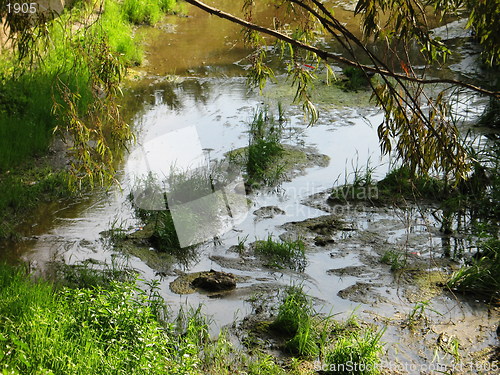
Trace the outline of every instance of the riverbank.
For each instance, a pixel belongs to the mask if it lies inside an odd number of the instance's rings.
[[[140,64],[143,55],[139,41],[134,37],[136,24],[154,24],[167,12],[174,12],[176,5],[175,1],[167,0],[157,3],[135,0],[121,2],[107,0],[101,4],[76,2],[66,9],[56,18],[18,33],[40,34],[27,45],[11,45],[3,50],[0,59],[0,184],[2,188],[0,199],[0,240],[13,240],[27,235],[25,222],[39,207],[63,198],[73,199],[95,185],[107,185],[114,180],[116,162],[124,145],[133,138],[129,127],[118,113],[119,88],[126,68]],[[16,43],[23,39],[18,36]]]

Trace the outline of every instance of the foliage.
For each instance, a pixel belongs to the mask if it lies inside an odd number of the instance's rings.
[[[124,0],[123,5],[123,11],[127,20],[133,23],[138,24],[155,24],[159,20],[161,16],[161,12],[160,3],[154,0]]]
[[[379,365],[381,361],[380,356],[383,348],[380,342],[384,330],[365,329],[361,332],[355,331],[339,336],[332,349],[328,350],[325,355],[325,364],[327,369],[332,369],[331,373],[337,374],[362,375],[373,375],[381,373]]]
[[[174,324],[160,323],[156,318],[147,295],[133,283],[113,283],[107,288],[62,289],[55,291],[51,285],[41,281],[32,282],[22,270],[14,270],[4,265],[0,269],[0,319],[2,323],[0,330],[0,345],[3,356],[0,365],[3,371],[26,374],[43,373],[63,374],[74,373],[135,373],[164,374],[167,367],[172,374],[198,374],[199,352],[192,335],[183,336],[176,333]],[[187,327],[200,324],[189,317]]]
[[[281,267],[286,267],[298,271],[303,271],[307,263],[305,255],[305,243],[300,239],[293,241],[289,240],[280,242],[273,240],[273,236],[270,234],[266,240],[262,241],[256,241],[254,246],[255,248],[255,253],[264,257],[267,259],[270,266]]]
[[[480,1],[472,0],[466,0],[465,2],[466,6],[470,13],[467,26],[473,30],[479,42],[484,48],[482,52],[485,62],[491,66],[498,66],[500,59],[500,23],[498,20],[498,16],[500,13],[500,3],[497,1],[490,1],[484,0]]]
[[[291,339],[286,342],[285,349],[293,354],[308,357],[313,357],[317,356],[319,352],[318,342],[318,335],[313,324],[313,319],[314,311],[311,299],[303,292],[303,288],[299,286],[291,286],[286,289],[284,293],[283,299],[278,309],[278,313],[270,327],[275,330],[291,336]]]
[[[314,311],[312,305],[310,298],[305,294],[301,286],[290,286],[285,289],[282,301],[278,309],[278,313],[275,319],[271,325],[273,329],[286,334],[293,335],[297,333],[300,325],[309,320]]]
[[[132,36],[132,29],[129,22],[153,22],[159,18],[160,12],[170,11],[175,4],[173,0],[154,1],[130,0],[123,4],[113,0],[106,0],[106,4],[81,2],[56,17],[48,12],[38,12],[34,25],[13,14],[7,14],[6,22],[10,29],[11,42],[15,49],[13,55],[3,59],[0,77],[0,134],[6,133],[1,139],[0,168],[4,169],[25,158],[45,151],[52,137],[52,131],[69,138],[68,143],[73,144],[68,153],[72,159],[70,185],[80,188],[85,181],[94,184],[109,184],[114,178],[114,159],[117,151],[134,138],[131,131],[120,115],[117,99],[121,93],[119,85],[124,74],[125,66],[141,62],[141,54]],[[96,22],[94,14],[96,6],[105,10]],[[16,127],[7,126],[13,122],[20,124]],[[2,16],[6,8],[2,5],[1,10]]]
[[[396,198],[400,197],[411,200],[422,199],[440,200],[449,197],[444,182],[436,178],[425,175],[414,175],[409,168],[403,166],[392,170],[382,180],[377,183],[377,187],[379,188],[379,196],[386,198]]]
[[[26,46],[20,42],[28,30],[18,29],[16,34],[11,34],[14,43],[18,42],[18,51],[8,60],[14,63],[13,68],[3,72],[3,87],[12,87],[11,92],[15,94],[10,100],[14,103],[24,100],[20,105],[8,105],[0,117],[0,124],[9,119],[12,111],[23,107],[27,117],[15,118],[15,122],[23,122],[19,129],[40,128],[36,132],[41,133],[45,131],[46,137],[40,137],[40,151],[44,151],[51,139],[49,132],[53,131],[70,138],[71,147],[69,153],[72,158],[70,182],[71,186],[80,188],[85,182],[104,184],[113,180],[114,168],[113,160],[115,148],[124,144],[132,139],[132,134],[127,125],[120,116],[116,100],[120,92],[118,87],[124,71],[124,66],[108,43],[108,35],[103,31],[99,22],[91,21],[92,7],[78,6],[72,10],[65,12],[60,16],[38,24],[29,30],[33,38]],[[34,88],[40,90],[23,94],[23,87],[32,83]],[[33,145],[25,141],[23,146],[28,149]],[[13,152],[19,154],[15,158],[28,156],[21,152]],[[15,137],[16,131],[11,133]]]
[[[276,162],[283,153],[283,148],[280,143],[282,130],[281,126],[281,122],[276,123],[272,115],[270,115],[266,109],[257,111],[250,126],[249,135],[249,145],[246,151],[245,164],[245,169],[247,177],[247,185],[257,185],[262,182],[269,185],[275,183],[279,177],[280,169]]]
[[[464,148],[456,124],[450,120],[448,104],[454,95],[448,94],[449,86],[439,93],[430,95],[425,86],[440,83],[453,87],[462,87],[498,98],[498,91],[491,91],[486,83],[482,88],[462,81],[446,79],[430,79],[414,71],[409,52],[417,46],[425,67],[444,61],[450,52],[446,44],[431,32],[426,13],[429,6],[434,6],[443,21],[449,14],[455,14],[464,4],[469,6],[471,23],[476,23],[479,41],[487,53],[496,55],[499,47],[496,30],[499,26],[498,17],[491,16],[498,10],[494,3],[448,0],[415,1],[403,0],[358,0],[355,13],[360,16],[365,38],[359,38],[341,22],[324,2],[316,0],[290,0],[278,2],[277,6],[284,9],[285,18],[277,16],[271,28],[255,24],[253,12],[259,2],[245,0],[243,20],[195,0],[186,1],[208,12],[244,26],[247,43],[257,51],[251,60],[254,69],[250,74],[252,84],[262,89],[268,77],[273,77],[272,71],[266,64],[266,50],[273,46],[279,51],[287,65],[288,77],[297,88],[295,100],[303,104],[311,124],[319,117],[310,99],[310,93],[320,71],[325,70],[330,74],[332,62],[344,66],[361,69],[365,77],[375,74],[379,82],[368,80],[375,102],[385,111],[385,121],[378,128],[382,151],[387,154],[392,152],[415,174],[440,174],[456,183],[467,179],[472,161]],[[334,53],[317,43],[321,38],[332,39],[345,54]],[[370,38],[381,43],[367,43]],[[261,34],[272,36],[267,40]],[[385,49],[378,48],[383,41]],[[493,58],[490,65],[497,65]]]
[[[384,329],[376,330],[370,327],[361,327],[353,313],[344,323],[333,320],[331,316],[320,318],[313,308],[311,298],[305,294],[302,287],[292,286],[286,289],[278,309],[278,314],[269,327],[274,330],[282,333],[291,338],[285,342],[285,349],[295,355],[310,358],[324,358],[325,370],[332,369],[331,373],[348,374],[379,374],[377,366],[380,362],[380,356],[382,349],[381,338],[385,331]],[[358,370],[346,369],[349,364],[356,366]]]
[[[47,75],[39,74],[24,75],[15,81],[8,79],[5,74],[0,73],[0,172],[5,171],[24,162],[28,157],[44,154],[52,137],[52,130],[56,123],[54,117],[50,115],[51,99],[51,83]],[[5,71],[6,67],[0,64],[0,71]]]
[[[500,99],[490,98],[488,105],[485,110],[480,119],[478,123],[479,126],[483,126],[497,129],[500,128]]]
[[[95,35],[106,39],[114,55],[126,66],[138,65],[142,62],[143,54],[141,49],[138,44],[137,39],[135,39],[132,25],[125,18],[123,12],[123,4],[113,0],[105,0],[105,10],[101,16],[98,23],[92,27],[92,31]]]

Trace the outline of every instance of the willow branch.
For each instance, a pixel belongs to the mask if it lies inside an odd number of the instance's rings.
[[[314,53],[324,60],[329,60],[355,67],[361,68],[368,72],[377,73],[383,75],[407,81],[423,84],[449,84],[466,88],[484,95],[500,98],[500,91],[492,91],[475,85],[451,79],[424,79],[395,72],[366,65],[360,63],[332,53],[294,39],[277,31],[252,23],[208,5],[198,0],[185,0],[186,2],[203,10],[210,14],[225,19],[249,29],[274,37],[297,47]]]

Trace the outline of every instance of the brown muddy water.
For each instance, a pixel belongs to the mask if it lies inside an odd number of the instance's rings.
[[[143,29],[138,32],[147,42],[147,64],[131,73],[123,104],[137,131],[137,143],[130,152],[143,148],[159,163],[162,153],[146,148],[173,129],[190,128],[197,134],[200,149],[212,160],[222,159],[226,152],[248,145],[248,126],[257,108],[267,105],[275,113],[278,99],[284,104],[288,118],[283,140],[285,144],[304,149],[311,157],[311,163],[295,171],[276,188],[258,190],[248,194],[248,211],[241,221],[214,241],[208,241],[175,259],[159,255],[152,249],[131,249],[124,253],[114,249],[101,234],[117,224],[132,233],[141,228],[128,198],[137,164],[130,156],[125,158],[118,177],[121,187],[99,192],[78,202],[58,203],[41,208],[40,217],[30,230],[30,235],[7,251],[41,269],[51,262],[62,261],[71,264],[90,260],[94,263],[120,264],[137,270],[143,280],[160,279],[160,292],[174,311],[182,306],[203,306],[202,310],[213,318],[212,332],[252,313],[257,305],[276,300],[280,288],[293,284],[302,284],[305,291],[313,297],[319,311],[347,316],[354,311],[363,320],[388,327],[383,339],[386,343],[388,365],[404,371],[399,373],[419,374],[419,368],[434,374],[437,365],[447,366],[447,372],[456,364],[447,344],[458,340],[462,366],[452,373],[486,373],[479,370],[498,342],[495,331],[499,320],[498,310],[477,299],[451,295],[440,286],[451,271],[459,267],[461,255],[474,252],[465,236],[443,237],[437,219],[443,214],[432,206],[375,206],[366,201],[355,204],[332,205],[327,203],[328,192],[334,187],[353,181],[356,170],[372,169],[373,179],[382,178],[389,169],[391,159],[380,155],[376,130],[383,115],[368,103],[369,94],[365,92],[346,93],[337,88],[318,85],[315,92],[320,111],[319,123],[308,128],[301,110],[292,104],[293,92],[285,83],[269,85],[262,95],[248,88],[244,76],[245,60],[250,52],[241,45],[238,27],[188,8],[189,17],[170,17],[155,29]],[[307,264],[303,272],[271,269],[250,253],[234,251],[236,244],[246,237],[246,245],[270,235],[283,238],[302,236],[307,245]],[[169,285],[182,274],[211,270],[234,273],[238,278],[237,288],[227,293],[206,293],[176,294]],[[472,122],[482,111],[485,102],[471,95],[456,104],[456,111]],[[407,254],[409,271],[405,272],[392,271],[380,259],[389,250]],[[407,327],[408,314],[420,303],[428,303],[427,324]],[[274,10],[265,8],[260,16],[268,20]],[[332,217],[344,223],[339,226],[326,225]],[[341,11],[353,19],[345,3]],[[225,9],[237,11],[231,1]]]

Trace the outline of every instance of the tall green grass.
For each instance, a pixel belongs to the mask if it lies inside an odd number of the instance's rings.
[[[281,124],[276,122],[273,117],[267,110],[259,110],[255,115],[250,127],[249,135],[250,133],[249,144],[247,154],[246,171],[249,181],[259,182],[262,181],[267,182],[272,179],[271,167],[276,161],[278,157],[282,155],[283,151],[281,144],[281,135],[282,131]]]
[[[476,257],[472,258],[470,262],[462,267],[452,275],[447,283],[448,287],[461,291],[484,295],[496,299],[500,298],[500,240],[497,238],[490,238],[479,244],[479,251]]]
[[[143,52],[134,36],[133,28],[130,22],[124,15],[124,5],[114,0],[106,0],[105,5],[105,10],[101,17],[100,21],[93,27],[93,32],[101,37],[105,37],[113,52],[118,55],[123,64],[128,66],[139,65],[143,59]]]
[[[360,331],[353,331],[339,336],[331,349],[326,352],[325,359],[325,366],[329,373],[345,375],[374,375],[381,374],[382,370],[380,366],[381,361],[380,356],[383,350],[381,340],[384,330],[376,331],[370,328]]]
[[[385,329],[377,330],[372,327],[361,327],[353,314],[344,322],[335,321],[332,316],[321,317],[313,307],[312,299],[305,294],[301,286],[293,286],[286,288],[275,319],[269,327],[291,338],[285,341],[285,349],[289,352],[300,357],[313,358],[322,358],[327,369],[326,373],[375,375],[380,373],[379,365],[383,347],[381,341]],[[351,365],[356,368],[346,368]]]
[[[55,289],[48,283],[42,281],[32,282],[24,270],[16,270],[0,264],[0,350],[3,354],[0,364],[2,373],[37,374],[163,374],[197,374],[199,360],[197,343],[206,339],[196,333],[206,330],[201,322],[188,317],[187,323],[180,333],[173,323],[160,323],[154,314],[147,295],[133,283],[112,283],[107,290],[99,287],[80,289]]]
[[[49,65],[40,70],[28,72],[16,78],[11,79],[0,73],[0,173],[13,167],[17,167],[30,157],[45,154],[53,136],[52,130],[57,124],[57,120],[52,112],[53,100],[57,96],[53,88],[57,66]],[[61,75],[60,77],[66,80],[67,85],[80,92],[80,104],[83,110],[88,105],[90,90],[82,83],[86,78],[86,72],[82,72],[78,75]],[[47,60],[47,64],[53,63]]]

